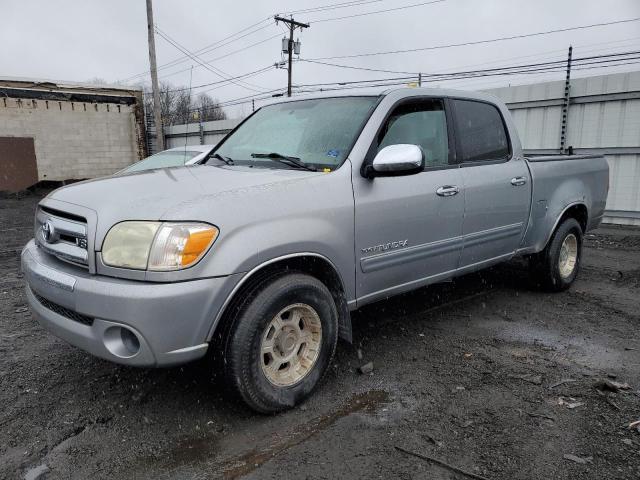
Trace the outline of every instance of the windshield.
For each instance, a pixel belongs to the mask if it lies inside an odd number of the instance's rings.
[[[292,167],[268,158],[255,158],[255,155],[276,153],[283,156],[294,157],[308,165],[323,168],[336,168],[344,162],[363,124],[367,120],[377,101],[377,97],[342,97],[294,101],[264,107],[254,114],[217,149],[216,153],[231,159],[237,164],[245,163],[267,165],[282,168]]]
[[[186,162],[202,153],[198,151],[182,150],[169,150],[160,152],[138,162],[128,167],[119,173],[127,173],[145,170],[181,166],[185,165]]]

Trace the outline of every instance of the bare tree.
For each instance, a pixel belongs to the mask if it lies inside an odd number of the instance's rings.
[[[175,93],[173,109],[174,117],[174,124],[185,124],[197,120],[197,116],[194,117],[193,102],[189,91],[181,90]]]
[[[227,118],[226,114],[220,105],[217,99],[215,99],[203,92],[198,95],[196,99],[196,106],[202,116],[202,121],[206,121],[223,120]]]
[[[82,82],[88,84],[104,86],[109,85],[113,85],[114,83],[113,82],[109,82],[104,79],[100,77],[94,77]]]
[[[219,102],[203,92],[196,96],[192,95],[187,88],[177,88],[170,84],[166,83],[161,83],[160,88],[160,96],[161,112],[164,126],[198,122],[201,114],[203,121],[226,119],[226,115]],[[153,97],[147,86],[144,90],[145,108],[149,114],[153,114]]]

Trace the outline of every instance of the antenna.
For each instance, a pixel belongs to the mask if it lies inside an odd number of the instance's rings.
[[[186,163],[187,157],[186,159],[187,140],[190,121],[189,117],[191,104],[192,86],[193,64],[190,70],[190,77],[188,98],[188,102],[186,112],[187,113],[186,118],[185,138],[184,143],[184,163]]]

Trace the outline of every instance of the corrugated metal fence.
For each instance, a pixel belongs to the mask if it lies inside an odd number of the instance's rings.
[[[610,223],[640,225],[640,72],[632,72],[573,79],[571,83],[568,122],[568,135],[567,146],[572,146],[575,153],[592,153],[605,155],[610,165],[610,187],[605,222]],[[502,99],[510,110],[517,126],[526,153],[539,154],[559,152],[564,88],[564,80],[496,89],[487,91]]]
[[[243,120],[240,119],[229,119],[199,123],[193,123],[186,125],[178,125],[165,128],[166,148],[172,148],[187,145],[199,145],[216,144],[229,132]]]

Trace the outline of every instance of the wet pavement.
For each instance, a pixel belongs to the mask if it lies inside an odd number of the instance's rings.
[[[455,468],[487,479],[529,479],[640,478],[640,432],[627,426],[640,418],[640,229],[605,227],[586,239],[583,269],[573,289],[559,294],[546,294],[530,287],[525,266],[519,261],[368,306],[354,314],[354,345],[339,344],[336,358],[324,382],[307,402],[292,411],[276,416],[255,415],[228,395],[204,362],[171,369],[136,369],[114,365],[88,355],[51,336],[35,323],[26,307],[18,258],[20,248],[30,237],[35,196],[18,199],[0,199],[0,233],[5,240],[0,256],[0,478],[147,478],[152,479],[213,478],[410,478],[441,479],[468,478]],[[596,387],[603,378],[626,387],[614,392]],[[373,361],[372,373],[358,374],[358,366]]]

